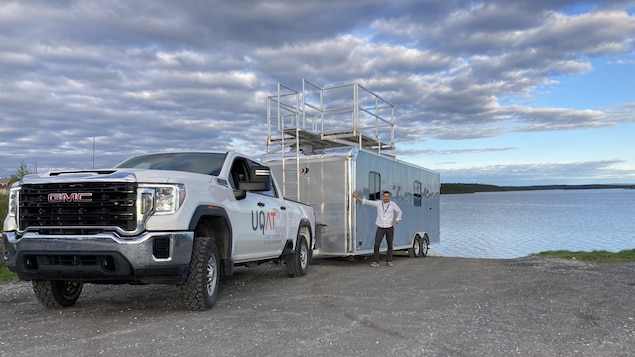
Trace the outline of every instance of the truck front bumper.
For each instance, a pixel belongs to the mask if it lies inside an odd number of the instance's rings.
[[[193,232],[147,232],[139,236],[122,238],[113,233],[104,233],[93,235],[44,235],[28,232],[21,236],[13,232],[4,232],[2,236],[4,247],[3,257],[7,267],[23,280],[61,280],[100,283],[157,283],[176,284],[184,282],[188,275],[193,242]]]

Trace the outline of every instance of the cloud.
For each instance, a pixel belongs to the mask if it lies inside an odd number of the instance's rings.
[[[532,185],[538,182],[545,184],[582,184],[601,180],[605,182],[622,183],[632,182],[635,177],[635,169],[625,169],[620,167],[624,160],[602,160],[600,161],[588,161],[555,163],[551,162],[526,164],[492,165],[481,166],[462,169],[450,169],[441,171],[442,181],[448,183],[460,182],[477,183],[488,183],[500,185]],[[572,171],[576,173],[576,177],[571,176]]]
[[[396,142],[409,145],[430,138],[457,140],[493,137],[516,131],[547,131],[588,129],[632,122],[635,116],[629,102],[613,108],[544,108],[507,102],[510,97],[532,98],[539,86],[558,86],[558,77],[583,75],[594,70],[594,59],[604,57],[625,67],[632,61],[635,27],[631,4],[616,0],[593,3],[574,1],[406,1],[276,1],[253,3],[146,1],[7,1],[0,3],[0,111],[0,177],[12,174],[22,160],[41,170],[93,166],[93,142],[96,166],[111,166],[133,153],[174,149],[218,149],[237,148],[255,154],[262,152],[266,141],[266,97],[275,93],[277,81],[300,89],[302,77],[322,86],[358,82],[394,104],[397,121]]]
[[[399,154],[406,156],[428,155],[432,154],[439,155],[453,155],[460,154],[483,153],[491,152],[512,151],[518,149],[511,147],[501,147],[499,148],[478,148],[456,149],[437,150],[433,149],[411,149],[399,150]]]

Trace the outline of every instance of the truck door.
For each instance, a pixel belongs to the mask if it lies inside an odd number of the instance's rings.
[[[283,215],[277,199],[266,192],[247,190],[244,199],[237,200],[234,208],[230,214],[234,216],[232,220],[234,255],[236,262],[262,257],[269,257],[277,247],[275,243],[277,234],[276,230],[284,227],[280,221]],[[236,189],[240,187],[240,183],[249,181],[250,167],[260,164],[244,158],[236,158],[232,164],[229,181],[232,187]]]
[[[258,222],[257,228],[256,232],[258,236],[257,245],[260,251],[267,255],[276,255],[280,254],[286,242],[288,225],[288,212],[284,200],[279,194],[275,185],[271,182],[270,189],[266,191],[255,191],[247,193],[255,196],[259,209],[257,221],[253,215],[252,220],[252,228],[256,227],[255,222]],[[251,160],[247,160],[247,163],[252,170],[259,167],[264,167],[261,164]]]

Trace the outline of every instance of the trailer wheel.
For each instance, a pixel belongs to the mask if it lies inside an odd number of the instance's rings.
[[[308,245],[304,236],[299,236],[297,241],[295,253],[286,262],[287,270],[289,277],[300,277],[306,275],[308,270],[309,260],[309,250]]]
[[[428,255],[429,247],[429,239],[427,235],[424,235],[424,238],[421,239],[421,248],[420,252],[421,252],[420,256],[422,257],[426,257]]]
[[[414,238],[412,247],[408,249],[409,257],[413,258],[416,257],[420,257],[422,252],[422,248],[421,241],[420,237],[418,235]]]
[[[182,299],[191,310],[201,311],[210,309],[215,303],[219,292],[220,270],[220,264],[219,252],[215,241],[213,237],[195,237],[194,242],[189,274],[185,283],[180,286]]]
[[[37,298],[41,304],[49,308],[53,308],[68,307],[74,305],[78,299],[83,289],[83,283],[79,282],[42,280],[32,280],[32,287]]]

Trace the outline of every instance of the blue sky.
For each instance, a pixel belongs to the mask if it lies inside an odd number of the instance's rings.
[[[631,121],[620,124],[586,128],[573,128],[569,130],[518,132],[513,132],[489,138],[480,138],[457,141],[451,140],[431,140],[428,145],[443,153],[436,156],[436,169],[442,172],[446,171],[445,182],[483,182],[507,185],[606,183],[633,183],[633,176],[635,124]],[[623,106],[633,105],[635,85],[635,60],[627,63],[616,63],[615,57],[603,57],[592,61],[593,70],[577,76],[556,76],[550,79],[556,83],[537,87],[528,98],[511,97],[500,101],[506,105],[515,104],[547,108],[565,108],[577,110],[623,110]],[[448,178],[447,172],[458,172],[457,181]],[[420,164],[426,164],[416,156],[407,159]],[[481,147],[482,152],[478,148],[486,141],[491,150]],[[630,114],[632,120],[633,111],[631,107]],[[475,173],[469,174],[470,168]]]
[[[322,86],[360,83],[395,105],[397,157],[441,172],[441,181],[509,185],[548,184],[635,183],[635,1],[611,0],[600,1],[424,0],[222,2],[218,1],[118,0],[0,1],[0,178],[14,174],[22,161],[37,171],[92,168],[95,139],[95,167],[109,167],[134,154],[162,150],[237,149],[258,157],[266,148],[266,96],[275,93],[277,81],[300,90],[303,78]]]

